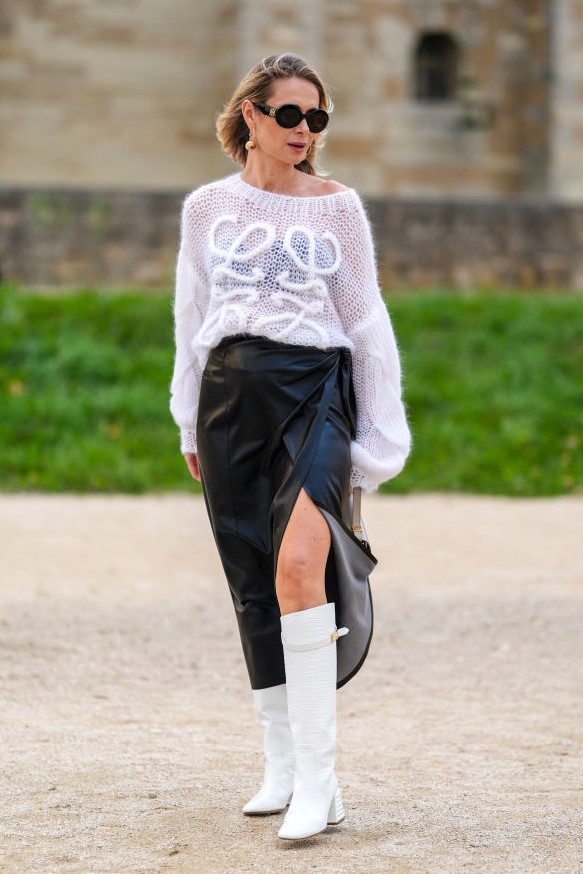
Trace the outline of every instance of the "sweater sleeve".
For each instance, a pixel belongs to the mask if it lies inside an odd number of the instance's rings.
[[[352,464],[351,485],[370,492],[383,482],[396,476],[402,469],[410,451],[411,437],[401,396],[401,371],[397,345],[390,318],[378,285],[375,256],[370,226],[360,199],[356,194],[356,206],[348,226],[343,248],[345,261],[346,279],[345,289],[350,289],[349,296],[339,295],[338,310],[348,337],[354,345],[353,358],[353,377],[357,406],[357,421],[356,436],[351,447]]]
[[[191,194],[184,202],[181,220],[181,236],[175,276],[174,321],[175,335],[175,359],[171,387],[170,411],[180,430],[180,447],[182,452],[196,452],[196,424],[202,371],[202,367],[193,350],[193,341],[202,323],[208,303],[208,291],[195,257],[197,220],[195,203]]]

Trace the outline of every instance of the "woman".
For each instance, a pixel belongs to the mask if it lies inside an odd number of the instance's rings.
[[[350,633],[336,626],[335,605],[354,553],[354,538],[348,528],[351,486],[369,491],[401,471],[409,451],[410,437],[401,400],[399,359],[391,324],[378,288],[370,229],[356,191],[316,175],[316,155],[323,141],[332,104],[318,75],[301,58],[288,54],[264,58],[244,78],[217,120],[217,135],[225,152],[243,168],[241,172],[194,190],[184,201],[175,300],[176,357],[170,409],[181,430],[181,448],[192,476],[201,480],[211,524],[233,599],[257,713],[264,727],[265,771],[262,788],[242,809],[247,814],[276,813],[290,805],[278,836],[300,840],[344,819],[342,800],[335,773],[336,688],[356,672],[367,652],[343,661],[336,651],[350,653]]]

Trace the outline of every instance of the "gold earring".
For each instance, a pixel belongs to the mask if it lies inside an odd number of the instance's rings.
[[[256,148],[256,143],[254,139],[254,133],[250,132],[248,141],[245,144],[245,150],[250,151]]]

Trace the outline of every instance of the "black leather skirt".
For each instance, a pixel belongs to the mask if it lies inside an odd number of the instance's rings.
[[[355,432],[356,407],[351,374],[351,355],[348,349],[324,350],[275,342],[261,337],[240,335],[224,339],[210,354],[202,379],[197,426],[198,452],[203,491],[211,525],[235,607],[244,654],[252,688],[259,689],[285,683],[279,608],[275,591],[275,576],[279,550],[290,515],[302,487],[322,512],[331,529],[332,543],[326,570],[326,598],[336,603],[337,624],[349,627],[349,634],[338,640],[338,686],[345,684],[365,660],[372,633],[372,605],[367,575],[377,562],[354,536],[350,527],[351,501],[349,484],[351,465],[350,444]]]

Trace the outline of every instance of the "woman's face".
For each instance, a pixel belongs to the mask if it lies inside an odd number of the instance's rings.
[[[310,131],[304,118],[294,128],[283,128],[271,117],[263,115],[257,108],[253,107],[253,121],[250,129],[255,130],[256,149],[271,157],[293,166],[304,160],[310,147],[318,135]],[[310,109],[319,108],[319,95],[315,84],[301,78],[292,77],[275,80],[266,104],[272,107],[278,108],[286,104],[298,105],[304,114]]]

